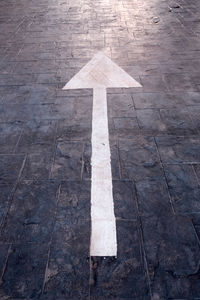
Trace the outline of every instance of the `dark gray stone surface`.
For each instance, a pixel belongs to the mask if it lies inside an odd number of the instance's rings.
[[[47,181],[39,182],[30,181],[26,181],[22,183],[19,183],[13,197],[12,201],[1,235],[1,240],[8,242],[49,242],[53,228],[56,209],[57,203],[58,183],[54,182]]]
[[[199,201],[200,197],[200,187],[198,183],[197,178],[191,165],[165,165],[165,171],[171,197],[172,197],[173,204],[177,213],[194,213],[192,212],[200,213],[200,205]]]
[[[75,223],[80,220],[89,220],[90,218],[90,202],[91,182],[89,181],[66,181],[61,183],[61,187],[60,191],[59,198],[57,213],[57,218],[63,219],[64,222],[69,225]]]
[[[64,296],[67,299],[87,299],[89,296],[89,280],[90,276],[89,259],[90,222],[83,221],[79,221],[69,224],[67,218],[58,216],[55,227],[51,246],[48,264],[46,271],[45,282],[44,296],[47,299],[59,299]]]
[[[66,142],[59,142],[56,149],[56,154],[55,158],[54,163],[51,170],[51,178],[56,179],[61,179],[65,180],[69,179],[73,180],[77,180],[81,179],[82,175],[83,160],[83,156],[84,144],[81,142],[72,142],[68,141]]]
[[[171,136],[167,137],[160,137],[156,138],[157,143],[159,152],[163,163],[199,163],[200,161],[200,151],[199,153],[200,145],[200,138],[197,136],[186,137],[182,136],[174,137]]]
[[[113,180],[113,195],[115,206],[115,215],[117,219],[121,220],[131,220],[136,219],[137,215],[137,202],[135,192],[134,184],[130,181],[115,180],[114,182]]]
[[[9,208],[10,201],[11,201],[13,186],[11,185],[1,185],[0,187],[1,191],[0,202],[0,224],[3,225],[4,219],[6,215]]]
[[[28,155],[26,161],[21,177],[22,180],[46,180],[49,178],[50,174],[50,169],[52,164],[53,158],[53,154],[49,153],[31,153],[29,154]]]
[[[13,244],[9,250],[7,260],[5,271],[1,284],[0,293],[1,299],[39,299],[40,293],[41,295],[43,285],[45,268],[46,267],[48,244],[37,244],[31,243],[25,244],[22,243],[18,244]]]
[[[21,154],[19,155],[9,155],[3,154],[5,155],[0,155],[0,185],[3,184],[11,184],[16,181],[19,175],[20,175],[20,171],[23,166],[23,163],[25,159],[25,156]]]
[[[0,147],[0,154],[12,154],[15,150],[15,148],[21,136],[22,131],[22,127],[20,122],[16,122],[12,123],[1,123],[0,126],[0,138],[1,142]]]
[[[136,189],[138,200],[138,209],[141,216],[157,216],[162,215],[169,214],[173,212],[173,207],[167,190],[167,186],[164,177],[161,177],[157,179],[151,179],[151,178],[138,181],[136,184]]]
[[[140,246],[139,230],[138,230],[136,221],[123,220],[125,221],[117,221],[117,235],[119,242],[122,238],[124,243],[119,243],[118,248],[118,253],[117,258],[113,257],[91,257],[91,275],[90,279],[91,299],[95,300],[100,299],[150,299],[150,297],[147,280],[147,275],[145,272],[144,261]]]
[[[125,0],[71,1],[56,0],[26,1],[1,0],[0,5],[0,299],[5,300],[39,299],[44,300],[113,300],[200,300],[200,248],[200,39],[199,16],[200,4],[198,0],[157,1],[140,0],[134,1]],[[90,218],[92,103],[93,95],[92,89],[62,90],[64,84],[74,76],[99,50],[103,52],[133,77],[142,84],[142,88],[115,88],[107,90],[114,205],[117,222],[118,257],[89,257],[91,222]]]
[[[147,257],[150,280],[151,283],[152,297],[160,299],[195,299],[199,294],[199,254],[199,245],[197,242],[197,238],[192,223],[189,218],[181,216],[169,216],[166,218],[155,216],[157,217],[142,218],[144,238],[144,244]]]
[[[47,120],[32,120],[22,125],[23,126],[23,130],[19,141],[15,151],[18,153],[39,153],[51,152],[55,149],[53,149],[53,145],[55,138],[56,129],[56,125],[55,121]]]
[[[119,142],[119,152],[121,164],[121,170],[122,178],[136,181],[147,178],[158,178],[162,175],[162,171],[161,167],[159,163],[159,158],[154,140],[152,137],[146,137],[140,136],[127,140],[122,140],[122,138]]]

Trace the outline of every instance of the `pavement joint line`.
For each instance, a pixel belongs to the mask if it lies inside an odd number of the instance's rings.
[[[154,142],[156,146],[156,148],[159,158],[161,165],[161,166],[165,180],[165,184],[166,186],[169,199],[171,206],[172,211],[175,216],[176,213],[173,200],[170,193],[169,189],[169,185],[167,179],[167,178],[164,167],[163,165],[164,165],[162,161],[158,145],[156,140],[154,137]]]

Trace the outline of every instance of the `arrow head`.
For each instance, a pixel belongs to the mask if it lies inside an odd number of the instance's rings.
[[[63,90],[71,89],[96,88],[118,88],[122,87],[126,88],[133,87],[141,87],[140,83],[139,83],[117,65],[113,62],[101,52],[99,52],[63,87]]]

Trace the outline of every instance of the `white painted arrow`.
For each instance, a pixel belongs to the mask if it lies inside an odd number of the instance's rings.
[[[91,196],[91,216],[92,226],[91,233],[90,256],[117,256],[116,222],[114,212],[111,166],[111,158],[109,141],[106,88],[117,88],[122,87],[126,88],[133,87],[141,87],[141,85],[123,70],[101,52],[99,52],[93,57],[91,61],[84,66],[63,88],[64,90],[71,89],[93,88],[93,105],[92,128],[92,157],[91,161],[92,171]]]

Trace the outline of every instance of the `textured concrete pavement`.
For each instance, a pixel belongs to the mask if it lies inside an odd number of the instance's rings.
[[[53,300],[114,300],[195,300],[200,299],[200,2],[196,0],[97,0],[16,0],[0,0],[0,245],[0,300],[30,299]],[[108,89],[108,112],[112,165],[114,203],[117,222],[118,257],[89,257],[90,242],[91,142],[92,118],[92,89],[63,91],[62,88],[99,50],[103,52],[140,83],[142,88]]]

